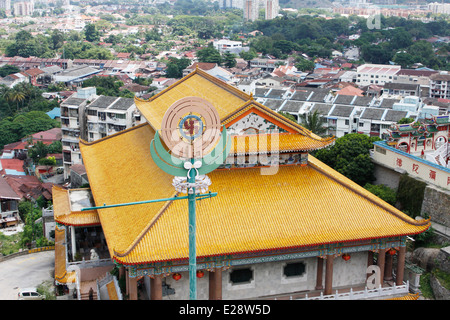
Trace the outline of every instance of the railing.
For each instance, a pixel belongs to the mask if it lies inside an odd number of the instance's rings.
[[[69,262],[69,265],[79,266],[81,268],[97,267],[110,265],[114,263],[112,261],[111,259],[107,259],[89,260],[84,260],[84,257],[82,261],[77,261]]]
[[[351,300],[370,299],[391,296],[399,294],[409,294],[409,280],[407,282],[401,285],[395,285],[391,287],[379,287],[375,289],[368,289],[366,286],[364,290],[358,291],[353,291],[351,288],[349,292],[339,293],[337,289],[335,294],[327,295],[320,294],[320,296],[310,297],[306,294],[305,298],[299,299],[297,300]]]

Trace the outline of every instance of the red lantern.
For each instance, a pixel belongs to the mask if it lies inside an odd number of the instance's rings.
[[[204,276],[204,272],[200,270],[198,271],[197,272],[197,276],[198,278],[202,278]]]
[[[180,280],[182,276],[180,275],[182,274],[176,273],[174,274],[173,274],[172,278],[176,281]]]
[[[350,260],[351,256],[348,254],[343,254],[342,257],[342,259],[346,261]]]
[[[395,249],[391,248],[388,250],[388,254],[392,256],[395,255],[396,251]]]

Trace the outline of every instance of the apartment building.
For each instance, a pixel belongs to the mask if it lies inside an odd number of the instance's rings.
[[[134,103],[134,99],[118,97],[98,96],[96,93],[96,88],[79,88],[77,92],[67,99],[61,104],[61,122],[63,153],[64,177],[66,180],[70,175],[70,166],[83,164],[82,156],[80,152],[79,143],[79,138],[91,142],[129,128],[141,123],[141,117]]]
[[[434,74],[430,76],[430,97],[440,99],[438,98],[445,99],[450,99],[450,74],[442,72],[443,73],[440,73]]]
[[[87,141],[91,142],[124,130],[133,126],[140,122],[135,104],[133,98],[121,98],[115,97],[101,96],[87,106],[86,110],[87,134]]]
[[[401,70],[401,66],[397,65],[389,65],[369,64],[365,64],[357,67],[357,74],[356,83],[360,86],[366,86],[372,84],[379,85],[383,85],[389,82],[392,82],[395,75]]]

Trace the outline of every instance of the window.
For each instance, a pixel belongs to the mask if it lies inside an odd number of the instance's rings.
[[[363,127],[364,126],[364,122],[360,122],[359,125],[359,127]]]
[[[347,120],[349,119],[345,120],[345,125],[349,125],[349,120]]]
[[[305,264],[301,262],[296,262],[298,263],[289,263],[284,266],[283,272],[284,276],[288,277],[292,277],[301,276],[305,273],[306,267],[305,269]]]
[[[93,116],[97,116],[97,110],[94,110],[88,109],[87,114]]]
[[[247,269],[239,269],[231,271],[230,276],[230,280],[232,284],[237,284],[250,283],[253,278],[253,272],[254,271],[249,268],[245,268]]]

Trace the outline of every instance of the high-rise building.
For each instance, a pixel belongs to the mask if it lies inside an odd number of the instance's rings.
[[[34,1],[21,1],[23,2],[18,2],[14,3],[14,15],[17,16],[31,16],[34,10]]]
[[[274,19],[278,14],[279,8],[279,1],[277,0],[265,0],[265,19],[268,20]]]
[[[256,0],[243,0],[244,19],[246,20],[253,21],[257,20],[259,16],[259,9],[264,7],[265,11],[265,19],[268,20],[274,19],[278,15],[279,7],[279,0],[262,0],[264,1]],[[232,0],[222,0],[225,1],[234,1]]]
[[[0,0],[0,10],[4,10],[6,14],[10,14],[11,12],[11,0]]]
[[[244,18],[245,20],[254,21],[258,19],[259,11],[259,0],[244,0],[244,9],[243,7],[244,13]]]

